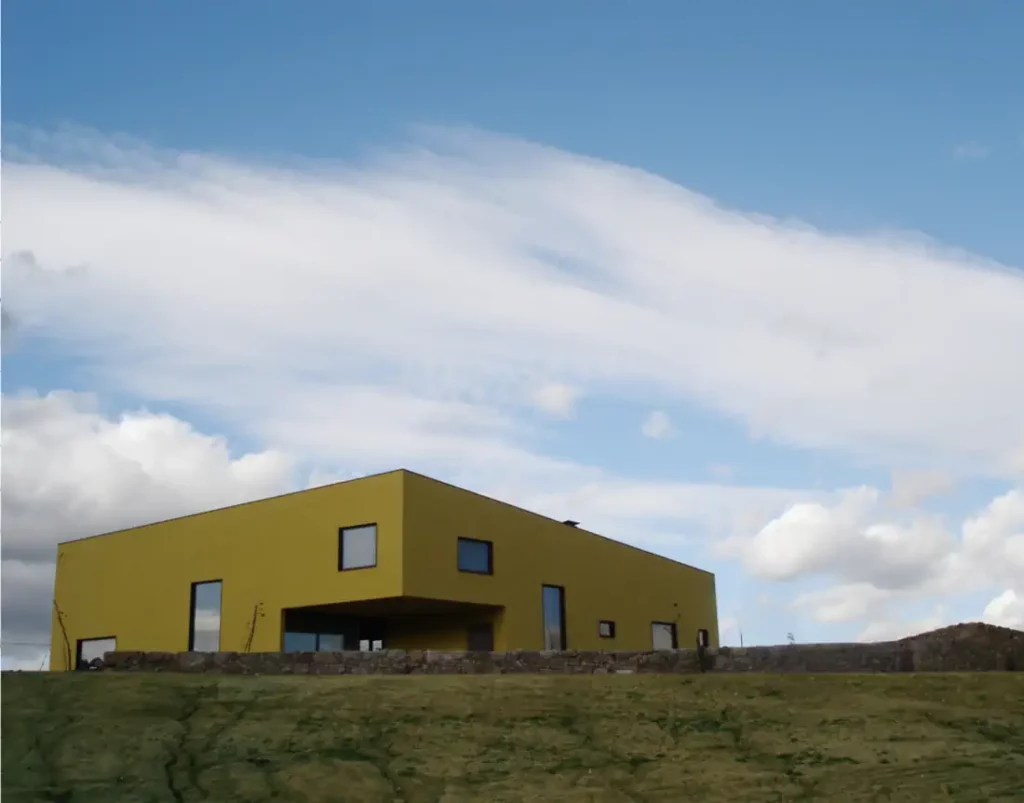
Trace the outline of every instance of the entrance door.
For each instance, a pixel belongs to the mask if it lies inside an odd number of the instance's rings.
[[[489,622],[472,624],[468,629],[467,638],[468,651],[492,652],[494,649],[494,639],[493,624]]]
[[[652,648],[655,650],[669,650],[676,649],[678,645],[677,642],[676,627],[675,623],[652,622]]]

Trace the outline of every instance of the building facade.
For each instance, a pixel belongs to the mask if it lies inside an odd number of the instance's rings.
[[[61,544],[58,548],[51,649],[51,670],[79,667],[108,650],[171,651],[250,651],[367,649],[504,650],[522,649],[637,650],[692,646],[700,634],[712,648],[718,645],[715,575],[548,518],[411,472],[400,470]]]

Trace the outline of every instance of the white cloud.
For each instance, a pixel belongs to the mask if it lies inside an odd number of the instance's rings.
[[[891,485],[890,498],[892,503],[900,507],[914,508],[926,499],[948,493],[954,489],[955,481],[949,472],[936,470],[893,470],[891,474]]]
[[[953,624],[946,607],[940,604],[935,607],[931,614],[921,618],[907,621],[900,618],[892,618],[872,622],[859,633],[857,641],[870,642],[896,640],[924,633]]]
[[[817,591],[799,594],[792,604],[794,609],[822,623],[841,623],[866,619],[884,613],[885,606],[892,600],[893,594],[892,590],[881,589],[868,582],[859,582],[836,586]]]
[[[939,570],[940,561],[952,553],[955,544],[938,519],[919,516],[904,522],[879,520],[881,495],[876,489],[860,488],[843,494],[836,504],[802,503],[793,506],[751,538],[731,546],[733,553],[741,551],[744,564],[754,575],[774,581],[790,580],[809,574],[830,574],[849,582],[870,582],[881,588],[901,588],[918,585]]]
[[[570,418],[574,415],[578,394],[577,390],[567,385],[555,382],[548,382],[536,388],[531,397],[533,404],[542,411],[559,418]]]
[[[225,440],[196,432],[190,425],[171,416],[140,411],[111,419],[100,413],[92,395],[60,392],[43,396],[3,396],[2,450],[7,469],[4,473],[4,559],[52,560],[58,538],[67,539],[239,502],[290,490],[293,478],[291,461],[281,453],[270,451],[232,456]]]
[[[1005,627],[1024,630],[1024,592],[1018,595],[1014,590],[1008,589],[989,602],[984,611],[983,618],[988,623]]]
[[[57,337],[99,376],[131,394],[245,411],[249,434],[268,442],[267,428],[284,417],[288,400],[345,392],[350,386],[401,389],[431,402],[481,406],[514,416],[539,377],[555,376],[579,393],[637,397],[642,391],[693,402],[747,424],[756,434],[801,447],[832,447],[888,465],[912,459],[959,472],[1012,472],[1024,447],[1024,372],[1008,370],[1024,346],[1024,276],[983,260],[910,237],[841,236],[718,208],[709,200],[642,172],[529,144],[476,133],[444,132],[430,148],[410,149],[358,169],[316,164],[299,170],[253,166],[197,155],[163,154],[77,134],[34,138],[43,160],[5,163],[5,291],[15,297],[23,330]],[[324,421],[295,419],[287,426],[312,441]]]
[[[767,488],[664,482],[638,482],[598,476],[589,478],[581,476],[562,482],[559,489],[517,486],[510,483],[496,491],[499,498],[514,500],[526,507],[554,518],[571,518],[579,521],[584,528],[626,540],[638,536],[651,537],[651,524],[663,522],[727,537],[762,525],[797,499],[807,498],[809,492],[804,489]]]
[[[654,439],[666,439],[676,436],[676,430],[669,416],[663,411],[658,410],[650,413],[644,421],[641,427],[641,431],[644,436]]]
[[[930,618],[906,622],[899,615],[899,610],[927,599],[945,599],[993,588],[1007,589],[990,603],[980,618],[997,623],[1019,622],[1020,600],[1024,592],[1024,492],[1015,489],[997,497],[976,514],[966,519],[956,535],[938,519],[905,510],[895,518],[894,509],[876,489],[862,488],[842,494],[836,503],[798,503],[750,537],[734,537],[723,542],[725,553],[740,558],[747,570],[757,577],[777,582],[815,576],[831,579],[836,585],[798,595],[791,607],[821,623],[869,621],[862,638],[924,630],[939,617],[948,617],[948,608],[942,607]]]
[[[4,459],[2,588],[4,664],[35,661],[42,648],[30,646],[48,641],[56,546],[57,542],[284,492],[293,488],[291,462],[280,453],[269,451],[232,456],[224,439],[201,434],[174,417],[141,411],[110,418],[98,411],[94,396],[65,392],[39,396],[3,396],[2,450]]]

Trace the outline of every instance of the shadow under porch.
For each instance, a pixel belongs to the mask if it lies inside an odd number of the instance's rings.
[[[369,649],[414,649],[491,651],[495,649],[495,637],[504,608],[499,606],[412,597],[394,597],[287,609],[282,610],[282,651],[333,651]]]

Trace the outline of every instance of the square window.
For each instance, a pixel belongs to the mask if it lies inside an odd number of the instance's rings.
[[[482,574],[493,574],[493,542],[466,538],[458,538],[458,571]]]
[[[369,524],[354,527],[343,528],[339,529],[339,550],[338,563],[339,571],[354,569],[376,567],[377,524]]]
[[[615,621],[603,620],[599,622],[599,636],[602,638],[615,638]]]

